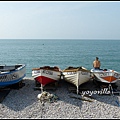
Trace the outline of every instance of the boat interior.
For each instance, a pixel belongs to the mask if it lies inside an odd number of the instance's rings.
[[[8,72],[13,71],[22,66],[23,65],[8,65],[10,66],[4,65],[0,65],[0,72],[5,72],[10,71]]]
[[[82,71],[86,71],[90,72],[90,70],[88,70],[85,68],[81,66],[79,67],[75,67],[69,66],[69,67],[63,70],[63,72],[71,72]]]
[[[38,70],[42,69],[47,70],[60,71],[59,67],[55,66],[54,67],[46,66],[42,66],[44,67],[36,68],[31,69],[34,70]]]

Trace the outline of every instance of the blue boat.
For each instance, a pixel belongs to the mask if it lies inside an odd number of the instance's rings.
[[[16,64],[14,65],[0,65],[0,87],[3,87],[8,86],[13,84],[18,83],[21,81],[22,81],[22,80],[26,75],[26,65],[24,64]]]

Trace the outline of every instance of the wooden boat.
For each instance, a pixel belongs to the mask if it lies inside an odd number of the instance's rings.
[[[93,75],[94,79],[100,82],[107,83],[113,83],[117,82],[120,78],[120,73],[119,73],[116,71],[109,69],[93,69],[95,68],[91,69],[91,73],[93,73]]]
[[[64,80],[75,85],[77,88],[77,95],[79,91],[79,86],[84,83],[88,81],[89,81],[90,77],[91,77],[90,70],[85,69],[87,68],[81,67],[69,67],[67,68],[62,71],[63,77]]]
[[[39,82],[41,85],[41,90],[42,90],[44,86],[50,83],[57,82],[59,81],[61,76],[61,72],[60,68],[59,68],[55,66],[56,67],[45,66],[43,67],[37,68],[33,68],[32,71],[32,77],[34,77],[35,81]]]
[[[26,65],[24,64],[17,64],[15,65],[0,65],[0,87],[4,87],[10,85],[20,82],[26,75]]]

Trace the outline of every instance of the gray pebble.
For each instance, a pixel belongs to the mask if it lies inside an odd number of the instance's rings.
[[[35,84],[35,82],[33,78],[24,78],[23,81],[25,84],[26,85],[18,90],[12,89],[0,105],[0,118],[9,118],[13,119],[18,118],[36,118],[34,119],[41,118],[57,118],[55,119],[62,118],[120,118],[120,96],[118,95],[113,96],[107,95],[95,95],[93,102],[84,101],[79,99],[70,98],[69,95],[75,95],[74,93],[68,92],[68,86],[66,82],[58,87],[57,90],[54,91],[48,90],[49,92],[58,96],[59,98],[59,100],[55,102],[51,103],[45,102],[43,106],[40,101],[37,99],[37,95],[41,93],[41,91],[39,90],[34,90]],[[120,82],[118,82],[117,83],[120,87]],[[117,103],[116,101],[118,101],[118,105]]]

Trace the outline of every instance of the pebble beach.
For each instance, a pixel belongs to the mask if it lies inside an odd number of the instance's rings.
[[[70,92],[68,88],[72,85],[68,83],[63,80],[59,83],[57,89],[55,90],[45,90],[53,94],[58,96],[58,100],[54,102],[44,102],[44,104],[43,105],[37,97],[37,95],[41,93],[41,90],[35,90],[35,82],[33,78],[24,77],[23,82],[26,85],[19,89],[12,89],[2,102],[0,104],[0,118],[2,119],[6,118],[7,119],[28,119],[26,118],[33,119],[40,119],[38,118],[45,119],[62,119],[60,118],[69,119],[81,119],[92,119],[99,119],[104,118],[109,119],[113,118],[116,119],[120,118],[120,105],[119,100],[120,102],[120,96],[119,94],[115,95],[100,95],[96,93],[92,94],[92,102],[88,101],[80,100],[81,99],[72,98],[69,96],[74,96],[78,97],[81,95],[78,95],[72,92]],[[117,81],[118,89],[120,89],[120,81]],[[92,84],[86,83],[88,87],[92,88]],[[85,84],[81,86],[84,87]]]

